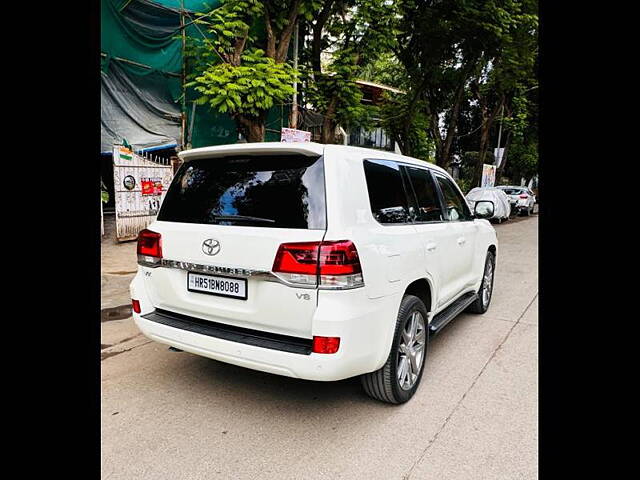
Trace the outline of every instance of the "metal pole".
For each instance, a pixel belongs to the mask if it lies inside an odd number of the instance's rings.
[[[104,236],[104,219],[103,208],[102,193],[102,189],[100,189],[100,202],[101,222],[101,236]]]
[[[292,102],[292,106],[290,126],[295,129],[297,128],[298,106],[297,101],[298,103],[297,81],[295,81],[293,85],[294,90]],[[296,24],[294,33],[293,56],[293,67],[296,71],[298,67],[298,44],[299,28],[299,24],[296,19]]]
[[[501,107],[501,112],[499,130],[497,148],[498,154],[499,152],[501,140],[501,135],[503,119],[504,107],[504,102]],[[502,162],[502,155],[500,159],[500,165]],[[498,168],[498,165],[496,165],[496,168]]]
[[[191,119],[190,124],[188,135],[188,142],[189,148],[191,148],[193,132],[194,121],[195,117],[196,103],[194,100],[192,107]]]
[[[186,29],[184,23],[184,0],[180,0],[180,4],[181,8],[180,13],[180,22],[182,37],[182,91],[181,114],[181,147],[183,150],[185,146],[186,112],[186,90],[185,86],[186,80],[186,62],[184,57],[186,46]]]

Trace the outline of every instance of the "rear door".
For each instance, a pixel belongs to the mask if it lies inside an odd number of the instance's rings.
[[[452,298],[457,287],[456,270],[451,268],[451,258],[457,254],[455,243],[454,234],[448,227],[434,180],[428,169],[408,165],[404,165],[403,169],[408,182],[409,194],[412,198],[413,205],[409,207],[411,216],[414,221],[414,226],[420,238],[424,260],[424,267],[435,285],[438,296],[434,299],[436,307]]]
[[[433,172],[436,183],[441,193],[447,222],[447,241],[446,245],[448,273],[452,277],[451,286],[451,296],[449,300],[457,296],[474,283],[476,279],[473,270],[473,258],[478,228],[475,224],[469,207],[461,193],[452,180],[440,172]]]
[[[277,282],[270,273],[280,243],[322,241],[327,223],[326,215],[324,165],[322,156],[281,155],[239,155],[198,159],[186,162],[175,175],[156,221],[148,228],[161,234],[164,267],[149,269],[150,275],[145,277],[154,307],[222,323],[288,335],[310,338],[312,317],[317,305],[317,292],[315,288],[294,287]]]

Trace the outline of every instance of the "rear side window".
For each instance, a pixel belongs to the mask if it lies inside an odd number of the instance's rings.
[[[471,214],[465,199],[458,191],[450,180],[440,175],[436,175],[436,178],[442,192],[446,210],[447,210],[448,220],[454,221],[471,220]]]
[[[372,213],[375,219],[380,223],[385,224],[406,223],[410,223],[408,208],[408,203],[399,166],[394,162],[382,160],[364,160],[364,168]]]
[[[165,198],[157,219],[163,221],[187,223],[306,229],[326,229],[326,216],[324,166],[322,157],[290,156],[236,156],[194,160],[184,163],[175,176]]]
[[[406,166],[405,168],[416,198],[418,208],[416,215],[416,221],[421,222],[443,221],[444,219],[433,179],[429,171],[424,169]]]

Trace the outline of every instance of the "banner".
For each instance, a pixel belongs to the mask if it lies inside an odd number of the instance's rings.
[[[503,157],[505,148],[495,148],[494,151],[495,165],[498,169],[499,168],[502,162]]]
[[[281,142],[310,142],[311,138],[311,132],[288,128],[281,128]]]
[[[496,167],[497,166],[493,165],[483,164],[482,178],[481,185],[482,188],[493,187],[495,183]]]

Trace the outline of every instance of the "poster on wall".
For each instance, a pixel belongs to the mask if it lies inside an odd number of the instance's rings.
[[[148,157],[135,153],[126,147],[116,145],[113,150],[114,180],[116,219],[116,238],[121,241],[136,239],[139,232],[155,220],[167,190],[173,178],[173,168],[167,159]]]
[[[481,186],[482,188],[493,187],[495,183],[496,167],[497,166],[493,165],[483,164],[482,179]]]
[[[153,195],[162,195],[163,187],[162,183],[162,179],[158,177],[154,178],[142,177],[141,182],[142,196]]]
[[[310,142],[311,138],[311,132],[294,129],[288,128],[281,128],[281,142]]]

